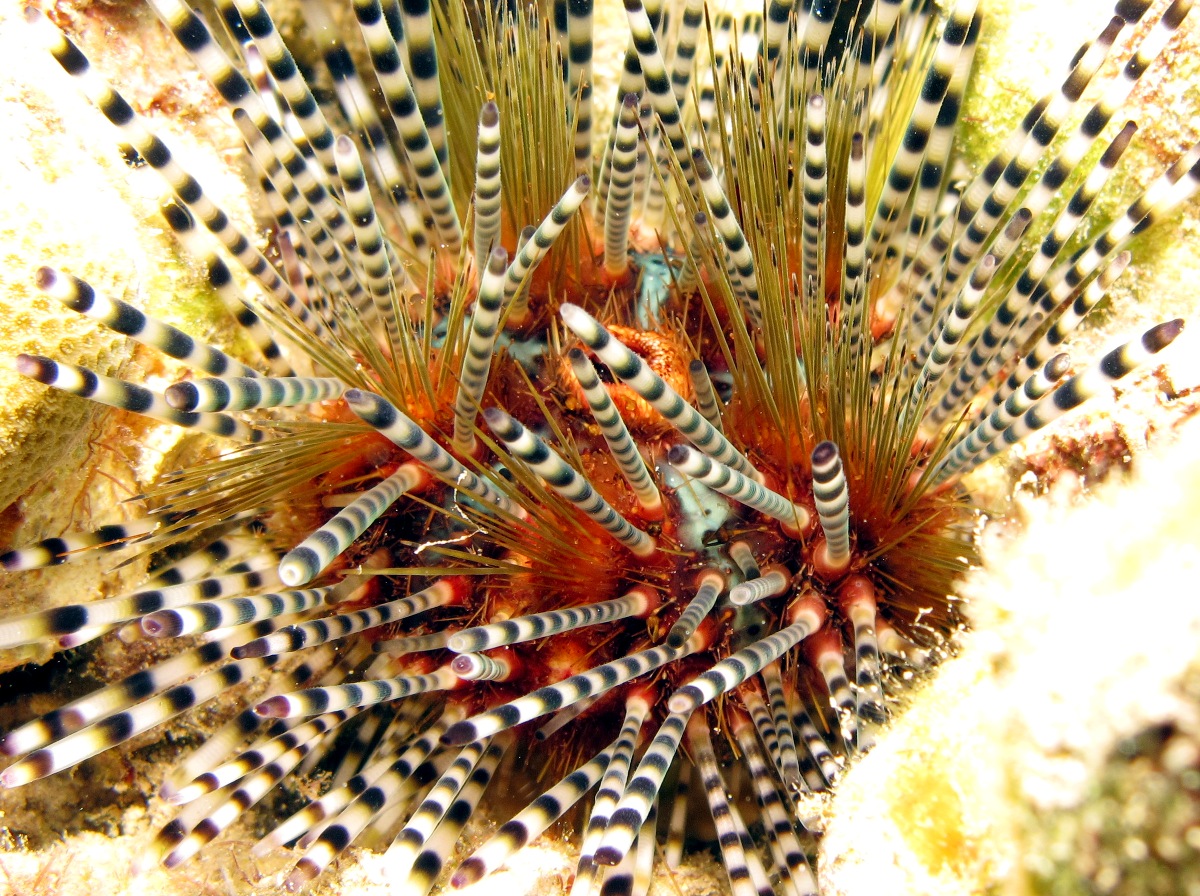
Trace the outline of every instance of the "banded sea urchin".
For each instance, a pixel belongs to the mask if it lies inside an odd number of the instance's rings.
[[[148,849],[148,862],[182,863],[290,777],[324,769],[331,787],[264,836],[261,849],[301,842],[287,887],[300,890],[357,838],[391,847],[405,891],[427,892],[493,775],[538,797],[455,868],[452,886],[477,881],[595,788],[574,888],[645,889],[662,795],[668,862],[678,861],[692,768],[698,772],[734,892],[816,892],[803,794],[828,787],[886,714],[882,654],[911,667],[957,623],[947,596],[972,557],[970,504],[954,487],[964,473],[1128,373],[1172,341],[1182,322],[1162,323],[1072,376],[1058,345],[1122,272],[1126,242],[1192,194],[1200,180],[1195,146],[1094,239],[1074,237],[1134,130],[1108,128],[1122,101],[1186,15],[1191,3],[1172,2],[1072,131],[1059,140],[1121,30],[1143,20],[1151,3],[1122,0],[1107,28],[1081,48],[1061,89],[1038,104],[982,175],[959,188],[948,175],[954,127],[981,19],[974,3],[768,4],[763,20],[736,23],[691,1],[665,11],[628,0],[629,48],[608,139],[592,137],[590,3],[556,4],[550,28],[532,11],[357,0],[353,10],[384,102],[376,110],[341,39],[323,47],[333,96],[309,88],[258,0],[218,3],[227,41],[176,0],[155,0],[154,7],[229,104],[260,172],[273,215],[274,263],[254,248],[68,39],[34,14],[30,26],[116,128],[126,153],[162,173],[174,196],[163,207],[169,226],[202,252],[209,276],[262,354],[261,369],[213,349],[50,266],[37,274],[45,293],[179,360],[196,373],[160,393],[47,358],[21,355],[17,370],[45,384],[238,444],[155,484],[143,519],[8,552],[9,570],[64,562],[87,548],[153,556],[150,579],[139,591],[4,621],[0,644],[191,638],[182,652],[8,732],[0,747],[18,758],[0,777],[10,788],[76,765],[248,680],[270,678],[272,694],[228,718],[168,779],[164,795],[185,806]],[[727,799],[720,765],[736,751],[744,755],[762,817]],[[202,223],[255,278],[261,291],[239,296],[220,257],[194,238]],[[546,757],[537,776],[516,773],[524,757]],[[1052,199],[1063,189],[1075,191],[1047,228]],[[760,27],[755,49],[731,37]]]

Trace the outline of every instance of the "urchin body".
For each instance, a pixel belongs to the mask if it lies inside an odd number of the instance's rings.
[[[1119,133],[1095,170],[1081,165],[1131,83],[1187,13],[1177,2],[1077,130],[1065,137],[1041,180],[1030,178],[1122,27],[1143,17],[1149,4],[1127,3],[953,208],[943,206],[951,136],[981,17],[969,2],[941,16],[899,1],[856,15],[768,6],[760,57],[738,49],[728,21],[714,24],[712,72],[691,90],[692,59],[705,23],[701,4],[684,4],[675,30],[659,34],[656,11],[627,2],[631,42],[610,142],[592,156],[590,4],[565,4],[552,41],[532,17],[358,1],[354,10],[382,92],[383,108],[350,102],[360,77],[338,43],[326,55],[348,136],[337,136],[258,3],[230,4],[291,115],[280,119],[191,11],[166,0],[155,7],[230,105],[268,187],[278,262],[261,255],[68,40],[36,22],[56,59],[175,194],[166,220],[182,236],[204,227],[259,283],[258,298],[222,291],[262,358],[247,365],[47,267],[38,283],[52,297],[191,366],[196,376],[162,394],[43,357],[21,356],[20,373],[69,392],[235,443],[235,450],[157,484],[146,521],[8,553],[10,569],[57,563],[86,547],[163,551],[147,585],[134,593],[5,622],[2,643],[203,635],[207,642],[6,735],[4,751],[21,757],[0,776],[11,787],[68,768],[250,680],[274,674],[273,693],[230,719],[171,776],[164,793],[187,806],[150,847],[148,859],[181,864],[292,775],[328,768],[334,786],[263,838],[261,851],[298,839],[305,852],[286,882],[301,889],[357,838],[392,846],[413,893],[428,890],[493,777],[540,736],[562,742],[546,775],[557,782],[456,869],[453,886],[478,880],[596,787],[575,884],[640,889],[648,878],[661,802],[670,856],[677,855],[691,763],[696,763],[734,890],[813,892],[812,839],[797,814],[802,792],[827,788],[885,715],[882,654],[915,663],[958,623],[946,595],[971,558],[969,507],[953,487],[963,473],[1074,407],[1169,345],[1182,323],[1160,324],[1071,377],[1056,347],[1125,267],[1124,244],[1196,189],[1195,150],[1076,256],[1063,255],[1122,142]],[[745,850],[747,819],[726,799],[717,760],[735,752],[709,731],[732,730],[750,761],[770,852]],[[1026,228],[1065,182],[1081,186],[1040,245],[1022,243]],[[630,241],[650,225],[660,232],[656,267]],[[227,285],[219,256],[207,256],[209,279]],[[552,112],[539,146],[539,100]]]

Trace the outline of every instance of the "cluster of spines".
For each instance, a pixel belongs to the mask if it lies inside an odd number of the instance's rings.
[[[0,775],[9,787],[66,767],[166,720],[301,649],[317,648],[313,664],[290,674],[295,690],[269,697],[217,734],[171,790],[181,803],[221,789],[222,802],[186,810],[153,848],[169,866],[191,855],[291,773],[325,760],[336,766],[335,788],[262,841],[269,846],[301,837],[306,854],[287,881],[299,889],[360,834],[384,829],[411,799],[416,807],[397,837],[414,893],[427,890],[510,744],[509,729],[555,712],[557,724],[628,682],[678,667],[657,733],[633,767],[646,697],[631,690],[621,735],[549,789],[458,868],[451,881],[460,886],[491,870],[600,783],[604,813],[592,815],[580,878],[641,889],[667,775],[686,742],[697,765],[735,893],[769,892],[768,874],[736,806],[728,802],[708,731],[710,702],[734,694],[749,712],[729,711],[760,801],[774,865],[790,892],[816,892],[799,840],[793,793],[833,782],[840,764],[779,663],[802,650],[830,697],[846,755],[870,746],[868,723],[884,718],[880,648],[889,624],[873,583],[855,568],[854,507],[836,442],[815,444],[802,488],[791,471],[755,467],[745,427],[730,427],[703,360],[690,365],[696,407],[580,305],[560,305],[564,327],[687,442],[659,451],[686,489],[712,489],[749,508],[737,515],[767,532],[820,533],[816,582],[800,588],[788,563],[761,563],[750,543],[727,546],[736,584],[714,565],[702,566],[695,591],[664,639],[465,718],[457,703],[433,695],[521,677],[512,644],[655,613],[660,599],[641,587],[610,601],[411,637],[403,649],[456,651],[447,665],[392,664],[403,653],[354,647],[337,659],[328,643],[461,601],[465,586],[447,579],[397,600],[310,619],[320,604],[347,598],[349,587],[269,592],[318,580],[405,492],[429,490],[431,475],[484,507],[477,519],[517,528],[539,507],[477,460],[482,445],[560,494],[641,561],[658,562],[665,546],[615,510],[584,475],[515,416],[490,404],[489,379],[501,327],[529,323],[530,277],[590,194],[590,3],[564,3],[565,82],[574,95],[576,180],[509,256],[500,244],[499,110],[488,102],[479,117],[474,228],[469,248],[453,195],[429,3],[356,0],[355,12],[408,162],[395,166],[385,135],[365,144],[420,262],[431,239],[450,257],[474,253],[476,304],[460,333],[452,438],[413,418],[382,365],[364,378],[354,367],[413,353],[418,343],[403,300],[415,288],[395,247],[381,237],[363,166],[351,139],[336,137],[257,0],[223,0],[222,15],[244,24],[302,134],[288,133],[196,16],[177,0],[155,0],[154,6],[227,101],[280,209],[281,253],[309,269],[281,277],[65,37],[49,34],[50,50],[137,152],[164,176],[178,203],[163,209],[176,233],[189,234],[193,214],[258,281],[268,297],[256,310],[231,288],[223,263],[208,254],[207,273],[278,376],[270,377],[64,274],[43,268],[38,285],[67,304],[211,377],[174,385],[166,395],[46,359],[22,355],[17,369],[47,384],[180,426],[256,444],[269,430],[231,414],[335,401],[410,456],[280,559],[271,552],[143,592],[12,620],[0,628],[4,644],[130,625],[153,638],[214,631],[211,642],[9,734],[5,752],[33,752]],[[845,224],[837,318],[851,347],[863,341],[874,265],[899,256],[895,291],[918,309],[895,338],[908,356],[900,368],[913,408],[935,434],[1007,366],[1013,373],[922,479],[926,488],[960,475],[1125,376],[1175,339],[1182,322],[1161,323],[1064,383],[1066,358],[1048,354],[1102,297],[1128,261],[1121,248],[1200,186],[1200,148],[1184,156],[1096,240],[1062,264],[1058,259],[1132,134],[1123,129],[1022,270],[1000,275],[1026,228],[1068,178],[1191,4],[1176,0],[1012,215],[1007,212],[1091,81],[1120,28],[1143,17],[1149,3],[1127,0],[1110,26],[1078,56],[1062,89],[1040,104],[949,214],[936,210],[940,179],[980,20],[973,2],[956,3],[933,45],[871,217],[865,193],[869,139],[855,131],[844,162]],[[604,233],[604,268],[616,283],[628,268],[634,191],[645,190],[645,215],[678,200],[696,227],[680,229],[692,274],[727,288],[739,326],[779,353],[777,275],[730,199],[748,162],[710,152],[726,122],[693,133],[684,113],[701,6],[687,3],[671,63],[664,61],[659,5],[626,0],[632,34],[595,211]],[[820,73],[836,4],[805,5],[789,38],[784,4],[769,4],[763,53],[769,80],[748,79],[755,97],[774,96],[785,133],[796,121],[801,175],[796,255],[805,296],[823,295],[834,110],[839,89]],[[664,501],[636,440],[582,350],[569,357],[588,407],[648,521],[661,518]],[[92,545],[127,546],[181,522],[164,513],[149,526],[110,527],[4,555],[8,569],[52,564]],[[896,63],[896,24],[928,14],[891,0],[862,22],[856,84]],[[293,377],[260,322],[264,317],[305,350],[323,342],[336,353],[309,352],[333,376]],[[752,634],[753,606],[781,597],[778,630]],[[434,231],[424,235],[397,172],[408,166]],[[352,63],[333,46],[335,82],[366,97]],[[970,383],[940,381],[957,352],[972,357]],[[379,121],[366,101],[344,115],[368,133]],[[727,650],[716,633],[727,605],[740,606]],[[832,615],[852,629],[853,685],[846,673],[846,651]],[[255,746],[220,762],[267,718],[273,719]],[[873,96],[865,134],[877,135],[882,88]],[[980,310],[998,304],[997,324],[982,328]],[[358,725],[349,747],[330,735]],[[1043,324],[1048,328],[1034,348],[1020,352]],[[476,427],[480,410],[495,442]]]

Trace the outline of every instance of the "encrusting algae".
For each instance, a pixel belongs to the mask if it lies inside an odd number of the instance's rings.
[[[123,824],[146,828],[137,794],[143,770],[179,758],[148,810],[155,833],[135,844],[136,885],[246,891],[352,889],[373,874],[406,894],[491,881],[564,813],[582,853],[562,867],[563,891],[645,892],[655,874],[684,875],[685,837],[712,840],[734,893],[817,893],[825,795],[874,744],[906,677],[921,676],[963,624],[955,583],[973,562],[977,514],[961,482],[975,468],[1145,365],[1181,334],[1182,319],[1140,324],[1091,361],[1062,355],[1067,335],[1125,273],[1138,234],[1166,219],[1200,187],[1200,144],[1164,161],[1143,193],[1106,205],[1105,182],[1139,142],[1121,104],[1178,47],[1191,3],[1120,2],[974,181],[953,167],[952,140],[984,17],[976,3],[768,4],[763,18],[735,19],[698,3],[624,5],[629,38],[613,102],[593,104],[591,3],[566,2],[546,11],[356,0],[331,16],[322,3],[303,3],[298,28],[316,36],[317,55],[293,59],[258,0],[222,0],[201,19],[176,0],[153,0],[156,12],[232,110],[216,113],[248,143],[269,240],[261,242],[160,130],[143,96],[130,107],[64,33],[35,11],[17,26],[107,118],[112,144],[169,192],[162,218],[241,326],[234,355],[188,335],[204,328],[81,277],[87,271],[52,253],[27,269],[41,294],[138,341],[143,376],[96,371],[24,346],[14,365],[24,377],[119,409],[108,419],[161,421],[200,440],[127,421],[113,438],[149,446],[156,463],[119,517],[96,513],[78,530],[3,555],[15,580],[100,555],[102,600],[45,589],[53,608],[5,618],[0,635],[15,664],[50,652],[104,680],[101,690],[54,686],[57,666],[14,671],[0,782],[62,818],[61,778],[130,791]],[[970,877],[975,839],[942,816],[967,813],[949,775],[932,780],[921,852],[943,872]],[[88,880],[56,870],[53,855],[26,887]],[[326,872],[352,844],[374,851]],[[696,825],[688,802],[712,817],[712,829]]]

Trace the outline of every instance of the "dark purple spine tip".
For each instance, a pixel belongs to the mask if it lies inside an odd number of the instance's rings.
[[[153,638],[173,637],[178,633],[168,631],[169,625],[159,614],[155,613],[143,618],[140,623],[141,628],[146,635]]]
[[[624,856],[621,853],[611,847],[605,847],[601,846],[596,852],[594,856],[594,860],[597,865],[612,867],[618,865]]]
[[[472,664],[471,660],[463,654],[455,657],[451,664],[451,671],[458,675],[461,675],[470,671]]]
[[[625,94],[622,100],[622,106],[626,108],[636,108],[639,102],[639,98],[637,93],[631,92]]]
[[[44,290],[51,288],[57,279],[57,275],[53,268],[46,266],[42,266],[35,272],[35,283],[38,288]]]
[[[1119,15],[1115,15],[1108,23],[1098,38],[1098,42],[1110,44],[1114,42],[1121,29],[1125,26],[1125,20]]]
[[[813,448],[811,459],[814,466],[822,466],[831,462],[837,457],[838,450],[835,444],[831,441],[823,441]]]
[[[499,436],[503,438],[516,433],[516,422],[505,412],[498,408],[490,407],[482,411],[486,424]]]
[[[495,127],[499,121],[498,105],[493,101],[490,100],[482,106],[480,120],[483,125],[487,127]]]
[[[506,250],[501,246],[497,246],[492,251],[489,257],[488,265],[490,270],[497,273],[503,273],[508,261],[508,255]]]
[[[481,879],[482,875],[481,870],[474,866],[483,864],[478,859],[470,858],[455,872],[450,881],[452,889],[461,889],[470,885]]]
[[[464,746],[478,739],[474,724],[468,720],[457,723],[449,728],[441,738],[441,744],[448,746]]]
[[[51,365],[54,364],[49,359],[39,356],[22,353],[15,358],[15,368],[21,375],[42,381],[50,376]]]
[[[1070,356],[1066,353],[1060,353],[1047,362],[1046,371],[1048,377],[1057,380],[1066,374],[1070,366]]]
[[[674,465],[678,465],[683,463],[688,459],[689,455],[688,449],[682,445],[674,445],[669,449],[668,456],[668,462]]]
[[[270,718],[285,718],[288,708],[288,704],[286,699],[282,697],[272,697],[254,706],[254,712],[261,717]]]
[[[1147,332],[1143,339],[1143,344],[1147,350],[1153,353],[1160,351],[1171,343],[1184,330],[1184,321],[1181,317],[1170,321],[1158,324]]]
[[[179,383],[172,385],[165,390],[164,397],[168,405],[178,410],[185,411],[194,411],[199,401],[199,392],[192,383]]]
[[[590,176],[585,174],[579,177],[576,182],[577,188],[582,192],[587,192],[590,188],[591,184],[591,180]]]
[[[572,347],[568,352],[568,358],[572,361],[581,361],[585,359],[586,355],[584,351],[578,347]]]
[[[343,394],[343,399],[350,405],[366,403],[366,393],[358,389],[348,389]]]
[[[269,648],[266,639],[257,639],[244,645],[231,649],[231,655],[238,659],[253,658],[258,658],[266,656]]]
[[[704,363],[699,359],[695,359],[688,363],[689,372],[697,374],[706,370]]]

